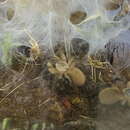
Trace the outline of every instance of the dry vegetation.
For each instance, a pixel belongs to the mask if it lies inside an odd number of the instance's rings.
[[[121,60],[123,63],[122,57],[119,53],[119,46],[115,47],[111,42],[106,45],[106,51],[99,51],[95,54],[92,55],[88,54],[89,50],[89,44],[84,41],[84,40],[76,38],[71,41],[71,47],[70,54],[67,53],[64,44],[57,44],[54,48],[54,55],[50,54],[49,50],[45,50],[45,46],[40,46],[38,42],[34,39],[29,32],[25,28],[25,33],[30,37],[29,46],[22,45],[14,47],[11,52],[11,63],[8,67],[2,64],[0,66],[0,120],[4,122],[0,126],[2,126],[2,130],[13,130],[17,127],[17,130],[76,130],[96,130],[96,125],[103,128],[99,121],[103,121],[104,117],[101,113],[102,109],[104,115],[108,115],[103,111],[107,110],[106,106],[111,108],[107,111],[113,113],[115,110],[115,106],[120,108],[118,112],[125,109],[126,107],[130,108],[130,68],[128,63],[126,67],[119,67]],[[78,24],[87,18],[87,14],[84,12],[79,11],[71,13],[70,20],[73,24]],[[122,0],[118,1],[112,1],[106,4],[106,10],[115,10],[121,6]],[[7,15],[8,21],[12,19],[15,12],[11,8],[7,11]],[[119,16],[123,15],[128,13],[129,7],[124,4],[122,12],[120,12]],[[6,128],[6,125],[11,121],[13,125],[10,125],[10,128]],[[98,118],[98,111],[103,117]],[[109,50],[117,50],[114,53]],[[129,53],[127,56],[123,57],[124,59],[130,55]]]

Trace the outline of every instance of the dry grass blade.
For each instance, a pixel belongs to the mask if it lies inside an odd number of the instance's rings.
[[[101,81],[103,81],[101,77],[101,73],[102,75],[101,71],[99,73],[97,77],[97,70],[101,70],[102,69],[103,70],[107,69],[108,65],[110,66],[108,62],[103,62],[99,60],[95,59],[91,58],[93,57],[88,56],[88,64],[91,68],[92,75],[91,73],[92,77],[91,75],[93,81],[96,82],[97,82],[97,78],[98,79]]]
[[[5,84],[4,86],[0,88],[0,91],[4,91],[9,89],[7,88],[12,82]]]
[[[89,65],[94,66],[92,67],[99,69],[97,68],[101,69],[105,69],[105,66],[109,64],[108,62],[102,62],[98,60],[94,59],[92,59],[89,55],[88,57],[88,61]]]
[[[16,87],[8,94],[1,100],[0,99],[0,104],[9,96],[16,90],[21,87],[24,83],[22,83]]]
[[[40,104],[39,105],[40,108],[43,104],[44,105],[52,100],[53,99],[49,98],[43,102]]]

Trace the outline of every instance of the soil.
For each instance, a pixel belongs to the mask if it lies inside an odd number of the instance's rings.
[[[23,130],[30,130],[32,125],[35,123],[43,124],[44,122],[46,125],[46,129],[53,129],[49,126],[53,124],[54,130],[71,130],[97,130],[101,129],[110,130],[110,129],[115,130],[115,125],[111,125],[111,122],[115,122],[116,124],[120,124],[121,129],[126,124],[127,124],[126,129],[122,130],[128,130],[129,125],[126,123],[129,121],[129,115],[127,119],[122,114],[128,115],[129,109],[121,105],[117,106],[104,106],[99,103],[98,96],[99,93],[103,88],[110,87],[117,78],[115,78],[115,72],[110,72],[109,66],[106,70],[98,69],[96,70],[96,74],[97,80],[93,81],[91,76],[92,74],[91,66],[87,65],[87,61],[86,56],[88,54],[83,52],[88,52],[89,48],[88,44],[80,39],[73,39],[72,42],[72,47],[73,51],[70,51],[72,56],[77,60],[76,65],[85,75],[87,80],[84,85],[79,87],[75,85],[69,80],[65,77],[60,78],[56,75],[49,72],[48,68],[47,63],[51,61],[52,55],[46,52],[46,53],[38,58],[35,62],[35,64],[29,62],[27,67],[24,68],[25,70],[23,71],[24,61],[19,57],[15,57],[16,61],[12,56],[12,65],[9,67],[1,65],[0,74],[0,121],[7,117],[12,119],[12,123],[14,128],[20,128]],[[60,55],[61,52],[65,54],[65,50],[63,44],[58,44],[54,49],[56,55]],[[99,51],[98,55],[91,57],[105,61],[105,57],[108,61],[106,53],[104,56],[104,52]],[[28,51],[20,50],[20,53],[22,53],[29,58]],[[99,78],[99,73],[102,72],[102,82]],[[127,121],[120,123],[122,119],[116,119],[120,117]],[[23,63],[23,66],[19,65],[19,63]],[[127,76],[123,75],[127,81]],[[110,126],[106,128],[106,124]],[[112,64],[116,63],[115,60]],[[108,49],[107,52],[108,55]]]

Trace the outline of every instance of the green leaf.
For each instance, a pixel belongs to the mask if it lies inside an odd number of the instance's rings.
[[[32,125],[32,129],[30,130],[42,130],[42,125],[38,123]]]

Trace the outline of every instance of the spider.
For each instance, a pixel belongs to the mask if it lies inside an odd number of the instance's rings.
[[[22,69],[22,72],[25,72],[25,69],[30,70],[31,70],[35,67],[38,66],[36,67],[40,66],[40,62],[41,62],[40,60],[41,52],[40,48],[36,40],[33,39],[33,38],[27,30],[25,28],[24,32],[25,31],[29,37],[30,38],[29,43],[31,46],[22,45],[20,46],[16,46],[13,51],[12,57],[13,57],[12,59],[13,63],[12,65],[13,69],[21,71]]]
[[[26,29],[24,29],[25,33],[29,36],[30,39],[29,42],[31,46],[30,49],[30,58],[33,60],[35,60],[40,56],[41,52],[40,48],[37,41],[36,41]]]
[[[61,56],[54,56],[53,59],[55,61],[51,62],[48,62],[47,67],[48,65],[48,69],[50,73],[55,74],[61,77],[65,76],[68,80],[69,78],[69,81],[72,81],[75,85],[80,86],[84,85],[86,80],[86,76],[84,74],[80,69],[76,67],[76,63],[74,59],[73,57],[72,59],[72,57],[68,59],[64,54],[59,55]]]

